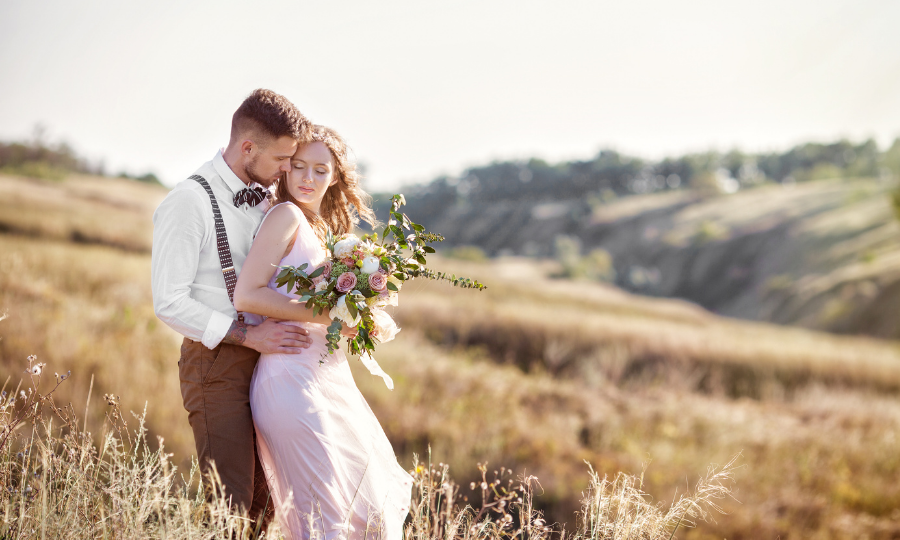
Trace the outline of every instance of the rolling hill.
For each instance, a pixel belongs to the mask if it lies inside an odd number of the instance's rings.
[[[894,341],[834,334],[723,317],[691,302],[632,294],[610,284],[553,278],[565,270],[557,263],[517,256],[480,261],[436,257],[435,266],[478,278],[490,287],[486,292],[464,291],[418,280],[407,285],[395,314],[404,331],[378,351],[378,360],[397,384],[393,393],[353,361],[354,376],[393,444],[403,466],[411,467],[414,452],[451,465],[451,473],[465,486],[479,477],[477,463],[538,475],[542,487],[536,502],[554,522],[571,523],[587,479],[587,460],[600,474],[643,473],[644,488],[658,500],[668,500],[703,473],[709,462],[723,463],[742,452],[735,500],[723,504],[728,514],[695,529],[679,531],[679,538],[890,538],[900,534],[900,446],[900,345]],[[79,176],[52,182],[0,174],[0,313],[0,376],[16,384],[28,354],[36,354],[50,372],[73,371],[57,398],[87,412],[87,426],[97,428],[105,413],[104,392],[120,395],[123,410],[147,410],[150,441],[161,435],[183,468],[194,449],[178,386],[176,362],[180,338],[153,316],[149,286],[150,215],[166,190],[129,180]],[[649,262],[678,257],[678,234],[708,221],[730,233],[687,245],[715,249],[750,233],[739,213],[749,198],[678,199],[682,194],[661,194],[598,205],[596,227],[638,220],[631,233],[622,232],[622,246],[633,240],[638,251],[648,226],[671,214],[674,225],[648,243],[669,254]],[[781,208],[804,208],[803,188],[829,212],[795,214],[790,231],[822,231],[845,226],[838,209],[848,206],[861,221],[852,230],[880,231],[862,222],[879,222],[879,187],[849,203],[845,187],[827,182],[754,196],[784,198]],[[517,237],[553,242],[556,233],[578,236],[580,228],[566,229],[568,213],[532,204],[522,225],[535,228],[500,234],[496,249],[518,250]],[[479,213],[454,207],[428,224],[459,244],[475,244]],[[836,262],[830,272],[860,264],[890,268],[886,245],[868,263],[819,248],[809,253]],[[529,225],[536,211],[543,226]],[[707,255],[718,265],[730,258]],[[803,279],[791,279],[784,286],[799,286]],[[409,215],[424,222],[411,204]],[[494,223],[506,223],[499,209]],[[834,220],[814,221],[833,212]]]
[[[900,338],[900,318],[895,307],[900,301],[900,225],[894,215],[890,195],[896,187],[892,179],[829,179],[798,183],[761,185],[727,195],[702,195],[692,190],[679,190],[609,199],[583,197],[574,199],[482,201],[476,197],[465,198],[440,210],[426,210],[416,197],[410,197],[409,214],[430,229],[442,231],[453,245],[474,245],[487,253],[582,261],[589,269],[593,257],[601,267],[596,272],[625,290],[651,296],[686,299],[716,313],[739,318],[800,326],[833,332]]]

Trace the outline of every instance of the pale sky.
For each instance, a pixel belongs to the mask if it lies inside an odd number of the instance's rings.
[[[730,0],[530,1],[526,0],[251,2],[0,0],[0,140],[29,138],[36,123],[46,125],[51,140],[66,140],[88,158],[105,160],[108,171],[154,172],[170,186],[184,178],[226,144],[232,112],[253,88],[268,87],[290,98],[311,120],[332,126],[344,135],[368,170],[369,190],[391,189],[501,158],[588,159],[604,146],[647,158],[710,149],[774,150],[809,140],[875,137],[883,146],[900,134],[900,0]]]

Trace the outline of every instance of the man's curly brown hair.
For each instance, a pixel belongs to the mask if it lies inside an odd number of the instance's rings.
[[[247,97],[233,115],[231,131],[231,142],[235,143],[240,137],[252,134],[259,139],[257,143],[263,145],[273,140],[286,136],[299,140],[306,138],[309,122],[293,103],[283,96],[267,89],[256,89]]]

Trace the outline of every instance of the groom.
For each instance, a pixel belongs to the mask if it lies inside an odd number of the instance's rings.
[[[249,314],[238,315],[231,302],[234,281],[242,266],[268,203],[264,190],[291,169],[291,158],[308,127],[308,121],[289,100],[269,90],[259,89],[250,94],[233,115],[229,145],[173,189],[155,211],[151,269],[155,314],[166,324],[184,336],[179,364],[181,391],[194,435],[200,467],[205,473],[214,462],[232,507],[248,509],[251,519],[257,519],[268,507],[268,490],[256,451],[249,401],[249,383],[260,353],[298,353],[311,342],[306,330]],[[213,199],[220,213],[218,226],[213,207]],[[268,510],[262,520],[266,523],[272,514]]]

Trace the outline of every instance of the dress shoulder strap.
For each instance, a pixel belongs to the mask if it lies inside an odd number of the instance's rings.
[[[293,204],[289,201],[285,201],[274,205],[267,210],[265,215],[257,228],[257,233],[262,226],[265,221],[271,214],[276,207],[287,204]]]

